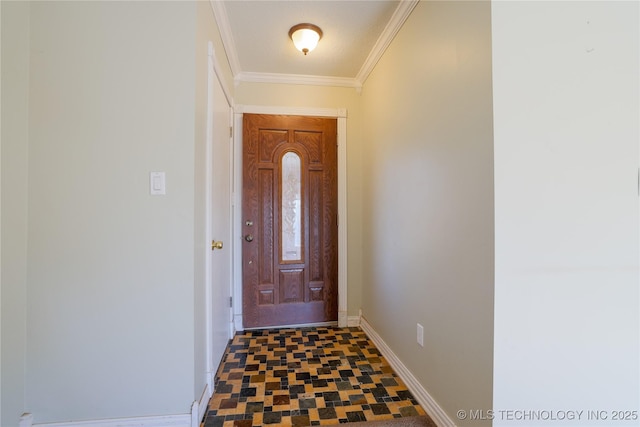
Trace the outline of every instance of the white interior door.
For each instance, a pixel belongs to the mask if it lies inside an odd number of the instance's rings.
[[[232,333],[232,313],[230,301],[232,284],[232,255],[233,251],[231,233],[232,226],[231,183],[232,157],[230,128],[231,118],[231,109],[221,85],[211,65],[209,75],[209,99],[211,127],[210,174],[210,205],[211,237],[213,241],[222,243],[222,248],[211,249],[211,272],[210,276],[211,286],[211,360],[213,372],[217,369]]]

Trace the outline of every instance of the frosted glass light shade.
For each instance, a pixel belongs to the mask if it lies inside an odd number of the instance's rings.
[[[289,34],[296,48],[306,55],[316,47],[319,41],[322,36],[322,32],[320,28],[312,24],[305,23],[296,25],[290,29]]]

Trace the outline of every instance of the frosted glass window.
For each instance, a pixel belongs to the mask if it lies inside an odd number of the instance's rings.
[[[301,195],[301,159],[296,153],[288,152],[282,158],[282,204],[281,209],[282,215],[281,248],[283,261],[290,261],[301,260],[302,256],[301,248],[302,236]]]

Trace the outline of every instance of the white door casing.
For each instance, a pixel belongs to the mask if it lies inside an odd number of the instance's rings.
[[[207,312],[207,378],[209,389],[213,390],[213,379],[229,340],[234,334],[230,301],[232,293],[232,256],[233,252],[232,229],[232,173],[233,157],[230,127],[232,120],[232,113],[231,101],[221,81],[213,49],[211,44],[209,48],[208,77],[207,136],[206,153],[207,158],[206,187],[207,242],[218,241],[223,243],[222,249],[214,249],[209,245],[210,254],[207,258],[206,276],[207,282],[206,302]]]

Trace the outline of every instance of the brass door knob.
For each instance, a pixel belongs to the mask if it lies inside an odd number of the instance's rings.
[[[216,240],[212,241],[212,250],[218,249],[222,249],[223,247],[223,242],[221,241],[214,241]]]

